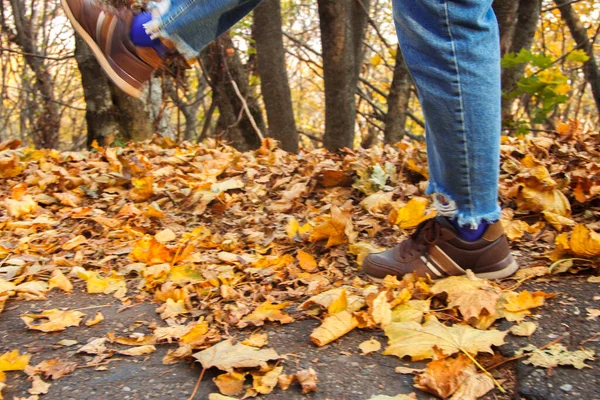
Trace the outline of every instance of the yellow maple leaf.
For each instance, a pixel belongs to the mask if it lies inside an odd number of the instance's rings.
[[[429,202],[428,198],[416,197],[409,201],[406,205],[397,209],[393,208],[389,215],[389,221],[403,229],[410,229],[418,226],[422,222],[435,216],[435,211],[426,212]]]
[[[86,326],[92,326],[97,324],[101,322],[105,319],[103,315],[100,311],[97,311],[92,319],[88,319],[85,323]]]
[[[547,211],[564,217],[569,217],[571,214],[571,207],[569,202],[565,195],[557,189],[547,190],[539,190],[535,188],[527,187],[523,187],[516,200],[517,205],[519,209],[537,212]]]
[[[43,311],[41,314],[27,314],[21,315],[21,318],[30,329],[37,330],[44,332],[51,332],[62,331],[68,327],[79,326],[81,319],[86,315],[78,311],[52,309]],[[42,320],[42,322],[38,324],[33,323],[37,320]]]
[[[310,223],[306,223],[302,225],[294,218],[290,218],[287,225],[286,230],[288,236],[292,239],[296,239],[300,238],[304,235],[312,231],[313,227]]]
[[[8,198],[5,200],[5,204],[8,214],[12,217],[16,218],[20,218],[28,215],[34,213],[37,209],[38,203],[29,195],[25,195],[19,200]]]
[[[271,393],[276,386],[277,385],[279,376],[283,373],[283,366],[278,366],[266,372],[252,372],[253,382],[253,388],[259,393],[265,395]]]
[[[370,339],[359,344],[358,346],[364,356],[365,355],[379,351],[381,348],[381,344],[378,340],[372,339]]]
[[[24,169],[24,164],[20,162],[20,157],[16,154],[14,152],[12,158],[4,157],[0,158],[0,178],[12,178],[16,177],[22,173]]]
[[[311,341],[320,347],[321,347],[343,336],[351,331],[358,326],[358,321],[349,311],[343,311],[334,315],[327,317],[320,326],[314,329],[310,336]]]
[[[382,354],[387,355],[395,355],[400,358],[410,356],[415,361],[435,357],[437,351],[446,356],[452,355],[461,351],[475,354],[482,352],[493,353],[491,346],[499,346],[503,344],[506,332],[494,330],[479,330],[466,325],[444,326],[435,317],[429,316],[423,325],[413,322],[407,322],[391,323],[383,328],[389,340],[387,349]]]
[[[260,349],[238,343],[234,345],[231,340],[226,340],[216,344],[209,348],[193,355],[202,365],[206,369],[213,367],[230,372],[235,368],[251,368],[265,366],[267,361],[280,359],[280,357],[276,351],[272,349]]]
[[[546,298],[552,298],[554,295],[538,291],[533,293],[526,290],[519,293],[511,291],[502,293],[503,302],[499,306],[500,315],[510,321],[522,321],[527,316],[531,314],[530,309],[538,307],[543,305]]]
[[[243,392],[245,379],[247,374],[234,371],[222,374],[213,379],[214,382],[222,394],[228,396],[240,396]]]
[[[26,354],[21,355],[18,350],[14,350],[0,355],[0,372],[9,371],[19,371],[24,370],[29,363],[31,356]]]
[[[566,226],[574,226],[575,222],[571,219],[548,211],[543,211],[542,213],[547,222],[551,224],[558,232],[562,232],[563,228]]]
[[[208,323],[203,321],[195,324],[191,326],[189,330],[180,338],[180,342],[184,344],[188,344],[192,345],[196,343],[201,342],[205,339],[207,332],[208,334],[209,328]]]
[[[367,256],[372,253],[376,253],[384,251],[385,249],[364,241],[362,241],[350,245],[348,252],[357,256],[357,264],[362,267],[362,263]]]
[[[569,246],[571,250],[576,256],[589,258],[593,257],[600,256],[600,234],[594,231],[588,229],[582,224],[578,224],[573,230],[569,242]]]
[[[263,325],[266,320],[274,322],[276,321],[282,324],[290,323],[294,321],[292,317],[283,311],[283,309],[289,306],[289,303],[273,304],[269,301],[265,301],[251,313],[243,318],[238,324],[238,327],[242,328],[250,325],[259,326]]]
[[[171,250],[161,243],[154,237],[150,236],[145,236],[136,243],[134,248],[130,254],[130,258],[135,261],[143,262],[150,265],[157,264],[169,263],[172,261],[173,257]]]
[[[253,334],[248,338],[242,342],[242,344],[254,347],[261,348],[265,346],[268,342],[268,335],[265,333],[256,333],[254,334]]]
[[[331,216],[325,216],[320,218],[321,222],[314,229],[309,238],[311,242],[327,239],[326,247],[334,246],[339,244],[352,243],[357,235],[353,229],[351,211],[350,209],[341,209],[336,206],[331,206]]]
[[[347,294],[345,289],[342,289],[338,298],[331,303],[328,307],[328,311],[329,315],[333,315],[343,311],[346,311],[348,307],[348,301]]]

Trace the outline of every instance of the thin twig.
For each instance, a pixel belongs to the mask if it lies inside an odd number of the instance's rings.
[[[195,387],[192,393],[188,399],[189,400],[193,400],[193,399],[197,393],[198,390],[201,382],[205,373],[206,369],[207,368],[203,368],[201,372]]]

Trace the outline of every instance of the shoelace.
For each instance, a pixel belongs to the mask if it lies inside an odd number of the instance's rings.
[[[440,237],[441,231],[440,225],[435,218],[431,218],[420,223],[415,231],[411,235],[408,240],[406,240],[400,244],[398,250],[401,258],[405,259],[407,258],[411,258],[417,255],[422,254],[426,251],[428,245],[434,245]]]

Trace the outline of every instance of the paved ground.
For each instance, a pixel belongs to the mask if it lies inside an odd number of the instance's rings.
[[[11,302],[0,316],[0,353],[15,349],[32,354],[31,364],[35,365],[42,360],[58,358],[85,364],[90,357],[74,353],[75,346],[67,348],[55,344],[62,339],[73,339],[83,343],[111,332],[119,333],[144,332],[144,323],[163,323],[155,312],[155,305],[143,304],[117,313],[120,303],[109,296],[83,294],[79,292],[72,295],[52,294],[46,302]],[[385,357],[378,354],[362,356],[356,345],[372,337],[386,344],[382,332],[372,331],[355,331],[323,349],[317,349],[308,339],[310,331],[317,325],[317,321],[307,320],[284,326],[269,325],[266,330],[269,334],[269,345],[289,358],[284,362],[286,374],[311,366],[318,372],[319,388],[315,394],[304,396],[296,385],[284,392],[278,389],[266,398],[277,400],[291,400],[303,398],[365,400],[376,394],[394,395],[413,392],[412,376],[396,374],[393,368],[400,365],[422,367],[423,364],[403,362],[394,357]],[[169,346],[160,346],[157,352],[145,357],[112,357],[121,359],[109,363],[105,372],[83,367],[54,382],[44,400],[95,399],[185,399],[191,394],[200,370],[199,366],[182,363],[164,366],[161,361]],[[530,342],[541,346],[563,335],[562,343],[573,349],[600,332],[600,320],[587,321],[585,307],[600,308],[599,285],[586,282],[583,276],[561,276],[526,284],[523,288],[562,293],[539,312],[537,320],[541,326],[531,339],[509,337],[510,343],[501,349],[506,356],[511,356],[514,350]],[[508,363],[501,373],[509,378],[505,384],[513,396],[502,396],[498,391],[488,394],[487,399],[575,399],[600,400],[600,369],[597,361],[592,361],[590,369],[555,368],[549,377],[546,370],[535,369],[518,362]],[[27,330],[18,315],[28,312],[60,307],[72,309],[100,306],[106,320],[93,327],[68,328],[65,332],[47,334]],[[4,397],[11,400],[15,396],[26,396],[30,384],[22,372],[9,372]],[[208,371],[194,399],[207,399],[209,393],[218,391],[212,381],[216,371]],[[600,355],[600,340],[598,336],[584,344]],[[430,395],[419,392],[418,399],[432,399]],[[90,308],[86,311],[91,315],[96,309]]]

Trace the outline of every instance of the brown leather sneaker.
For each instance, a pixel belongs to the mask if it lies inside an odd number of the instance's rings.
[[[131,23],[133,16],[131,10],[124,8],[116,9],[103,6],[93,0],[61,0],[67,16],[75,29],[90,47],[98,61],[111,80],[122,90],[132,96],[139,98],[142,92],[142,87],[151,78],[154,71],[162,65],[162,61],[156,52],[151,48],[136,47],[131,41],[129,36]]]
[[[477,276],[481,278],[495,279],[508,277],[518,271],[518,266],[510,253],[509,245],[500,222],[496,222],[488,227],[482,238],[476,241],[466,241],[460,238],[456,230],[447,219],[439,217],[424,221],[408,239],[391,249],[381,253],[370,254],[363,262],[363,271],[372,277],[378,279],[383,278],[387,275],[401,276],[410,273],[416,273],[419,277],[428,275],[433,279],[466,274],[465,270],[470,269]]]

